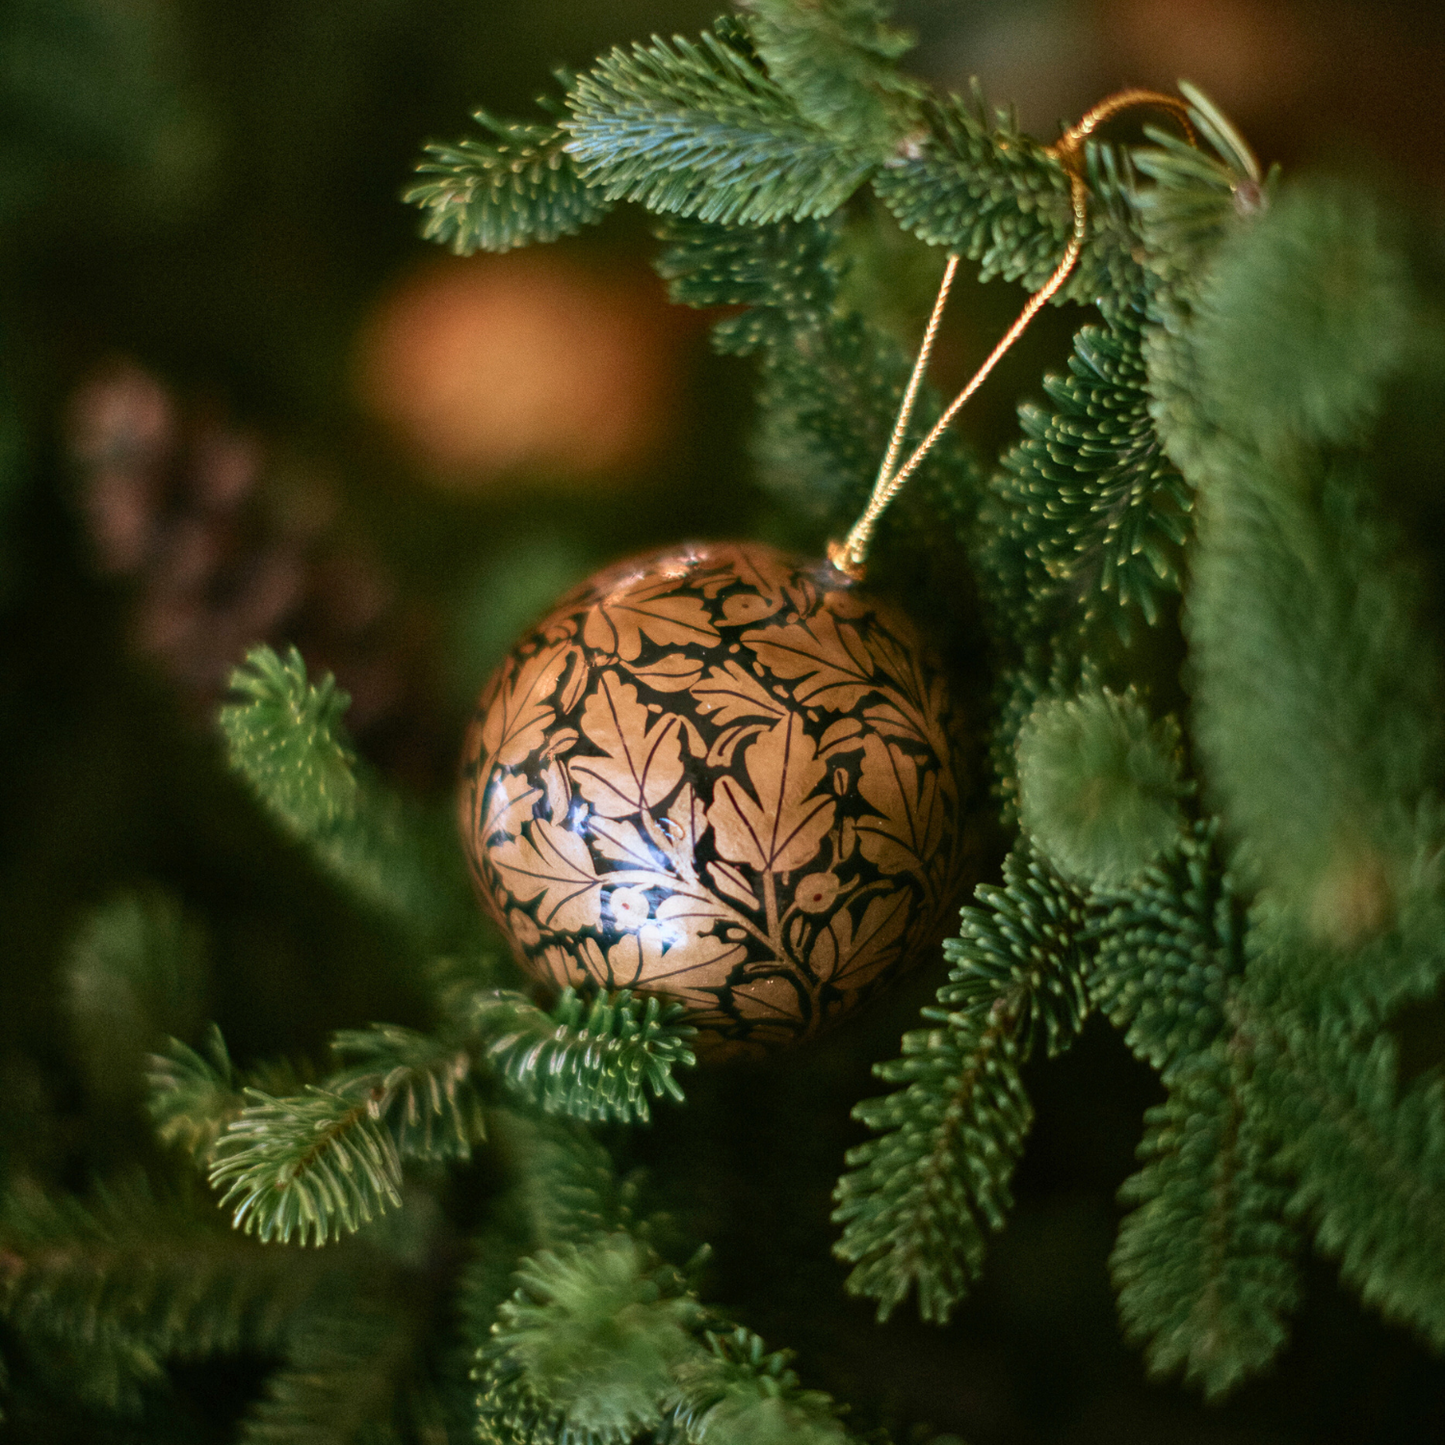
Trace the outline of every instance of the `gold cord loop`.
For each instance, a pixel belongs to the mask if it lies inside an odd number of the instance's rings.
[[[1126,110],[1145,105],[1166,111],[1181,123],[1190,144],[1198,144],[1186,104],[1179,99],[1143,89],[1128,89],[1106,98],[1094,106],[1046,152],[1056,158],[1068,174],[1073,221],[1072,231],[1061,260],[1042,287],[1030,296],[1020,314],[976,372],[905,461],[894,471],[957,268],[960,255],[951,252],[940,287],[900,409],[890,442],[866,509],[844,539],[828,544],[828,559],[837,570],[859,581],[865,573],[867,553],[875,527],[884,510],[937,443],[946,428],[1040,311],[1065,283],[1079,259],[1088,230],[1088,188],[1084,175],[1084,144],[1099,126]]]

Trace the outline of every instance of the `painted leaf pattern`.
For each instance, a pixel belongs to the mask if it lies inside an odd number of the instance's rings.
[[[610,818],[625,818],[655,808],[674,791],[683,778],[679,718],[663,715],[654,722],[647,708],[639,702],[637,686],[622,681],[618,673],[602,672],[598,689],[587,698],[582,715],[582,734],[598,750],[596,755],[574,758],[570,771],[580,792],[596,812]]]
[[[938,940],[968,881],[974,858],[963,810],[968,772],[957,767],[958,728],[941,674],[904,617],[821,563],[803,563],[759,544],[695,545],[621,564],[572,592],[514,651],[485,690],[466,740],[458,813],[480,899],[507,933],[521,966],[549,986],[632,987],[682,1001],[710,1052],[749,1051],[810,1036],[831,1025]]]
[[[816,791],[829,770],[817,757],[816,746],[803,730],[803,719],[792,712],[744,752],[743,760],[751,792],[733,775],[718,779],[709,816],[722,857],[762,872],[792,872],[814,858],[832,825],[837,807],[832,797]]]

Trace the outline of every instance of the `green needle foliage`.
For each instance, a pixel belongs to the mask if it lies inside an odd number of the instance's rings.
[[[720,223],[752,223],[826,215],[838,209],[880,160],[872,147],[840,147],[827,132],[800,114],[787,90],[768,77],[740,29],[726,22],[694,43],[682,38],[613,50],[578,80],[568,97],[570,150],[585,181],[600,187],[607,200],[637,200],[655,211],[678,213]]]
[[[319,865],[346,889],[395,922],[420,948],[443,947],[475,939],[475,907],[453,840],[449,812],[432,814],[389,791],[358,766],[341,721],[349,701],[329,675],[313,685],[294,646],[284,659],[265,646],[253,648],[230,682],[242,700],[222,708],[219,719],[233,766],[281,828],[308,847]]]
[[[647,1122],[650,1116],[649,1098],[684,1099],[672,1069],[691,1066],[696,1058],[688,1044],[696,1030],[682,1022],[686,1011],[678,1004],[664,1004],[654,996],[635,1000],[628,991],[585,1000],[569,987],[550,1014],[511,1001],[499,1002],[498,1015],[480,1015],[502,1030],[488,1045],[488,1059],[505,1085],[545,1110],[585,1120]]]
[[[1286,1212],[1289,1192],[1275,1164],[1277,1148],[1226,1050],[1215,1050],[1172,1086],[1167,1103],[1149,1111],[1140,1155],[1146,1166],[1121,1189],[1121,1202],[1136,1206],[1123,1222],[1110,1263],[1126,1335],[1145,1346],[1150,1371],[1163,1375],[1182,1368],[1186,1381],[1200,1385],[1207,1397],[1218,1398],[1270,1364],[1288,1336],[1287,1319],[1299,1302],[1300,1284],[1294,1257],[1301,1240]]]
[[[1177,726],[1154,723],[1135,697],[1101,691],[1066,701],[1050,700],[1038,704],[1020,729],[1017,743],[1020,823],[1060,872],[1082,886],[1116,886],[1127,881],[1176,839],[1180,830]]]
[[[233,1207],[233,1223],[261,1239],[321,1244],[343,1232],[353,1232],[400,1202],[401,1170],[399,1150],[379,1116],[390,1099],[353,1096],[314,1087],[304,1094],[274,1099],[258,1089],[246,1090],[247,1105],[216,1142],[208,1180],[223,1191],[220,1204]]]
[[[877,1299],[882,1320],[915,1288],[922,1317],[944,1323],[979,1274],[989,1231],[1001,1228],[1013,1199],[1008,1185],[1033,1117],[1018,1071],[1040,1041],[1052,1055],[1070,1043],[1087,1011],[1082,930],[1086,916],[1081,897],[1041,861],[1016,854],[1006,864],[1004,889],[980,888],[981,908],[964,909],[964,932],[949,945],[950,978],[923,1016],[934,1027],[904,1035],[902,1059],[874,1066],[878,1077],[904,1088],[856,1107],[854,1116],[883,1136],[849,1151],[850,1171],[839,1181],[834,1219],[846,1226],[835,1252],[854,1267],[846,1282],[849,1291]]]
[[[550,242],[601,219],[610,208],[597,190],[583,182],[565,146],[569,136],[559,126],[502,121],[479,109],[473,118],[491,136],[487,139],[467,138],[454,145],[436,143],[425,148],[428,159],[417,166],[417,173],[430,178],[406,189],[403,199],[422,208],[427,218],[422,234],[465,256],[480,250],[499,252],[537,242]]]
[[[320,1082],[281,1095],[250,1082],[237,1089],[225,1044],[213,1026],[205,1055],[175,1040],[151,1066],[149,1112],[160,1138],[185,1147],[206,1170],[237,1226],[268,1240],[321,1244],[358,1230],[402,1202],[405,1162],[466,1161],[486,1134],[484,1100],[495,1093],[577,1120],[647,1122],[652,1098],[684,1099],[672,1070],[694,1062],[680,1007],[621,993],[584,1002],[569,988],[549,1014],[513,991],[455,990],[447,1001],[452,1016],[435,1035],[387,1024],[336,1033],[330,1045],[343,1066]]]

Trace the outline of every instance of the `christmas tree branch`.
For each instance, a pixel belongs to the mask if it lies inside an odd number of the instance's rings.
[[[560,126],[504,121],[479,108],[473,118],[491,136],[486,139],[468,137],[453,145],[434,143],[425,147],[426,159],[415,166],[418,176],[426,177],[405,190],[402,199],[421,208],[425,215],[422,236],[449,246],[454,253],[467,256],[478,250],[499,252],[534,243],[554,241],[602,218],[610,208],[600,189],[583,181],[566,149],[568,135]]]
[[[985,1248],[984,1226],[999,1230],[1012,1203],[1008,1184],[1033,1116],[1018,1071],[1039,1041],[1053,1054],[1071,1041],[1087,1011],[1080,937],[1085,915],[1080,896],[1038,860],[1015,854],[1007,861],[1004,889],[979,888],[980,908],[965,909],[963,933],[947,947],[953,967],[936,1006],[923,1013],[937,1027],[904,1035],[904,1058],[874,1067],[881,1078],[907,1087],[856,1107],[854,1116],[884,1135],[849,1152],[850,1171],[838,1181],[834,1220],[846,1226],[834,1252],[855,1266],[846,1283],[851,1292],[876,1298],[883,1319],[915,1288],[922,1317],[943,1323],[979,1272]]]
[[[475,911],[448,813],[427,811],[389,792],[358,766],[340,722],[349,702],[329,675],[313,685],[295,648],[283,659],[267,647],[256,647],[231,677],[232,689],[244,699],[221,709],[220,724],[228,743],[230,762],[277,823],[290,835],[306,844],[320,865],[359,900],[394,919],[424,948],[444,946],[475,937]]]

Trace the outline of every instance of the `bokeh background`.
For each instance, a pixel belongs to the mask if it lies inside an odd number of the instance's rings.
[[[249,642],[293,643],[350,691],[360,750],[403,787],[445,792],[468,706],[517,631],[559,591],[614,555],[691,535],[762,535],[818,551],[820,524],[750,482],[748,365],[709,354],[705,318],[667,305],[644,217],[623,211],[592,232],[536,251],[458,260],[417,238],[417,216],[398,200],[423,141],[465,134],[472,107],[525,115],[557,66],[581,67],[610,44],[704,26],[713,0],[6,0],[0,11],[0,915],[0,1157],[7,1168],[73,1186],[118,1167],[139,1147],[133,1096],[107,1072],[125,1064],[125,1038],[103,1057],[75,1019],[73,939],[85,911],[126,887],[163,887],[206,925],[210,982],[195,1016],[219,1018],[238,1057],[316,1050],[332,1028],[424,1018],[420,989],[387,956],[386,943],[266,828],[222,769],[209,717]],[[643,1165],[687,1229],[717,1246],[713,1291],[774,1343],[796,1346],[804,1377],[858,1403],[860,1423],[955,1432],[978,1445],[1033,1441],[1285,1442],[1445,1440],[1445,1369],[1314,1270],[1292,1348],[1275,1374],[1214,1409],[1173,1384],[1152,1385],[1115,1330],[1106,1266],[1116,1203],[1155,1084],[1102,1024],[1067,1058],[1032,1070],[1040,1121],[1019,1178],[1019,1209],[976,1295],[947,1329],[873,1322],[829,1257],[828,1189],[857,1130],[847,1112],[937,979],[924,977],[812,1052],[690,1081],[694,1102],[618,1148]],[[973,77],[1043,137],[1113,88],[1195,80],[1230,112],[1265,160],[1363,173],[1438,217],[1445,181],[1438,126],[1445,66],[1445,6],[1288,0],[904,0],[897,14],[919,34],[913,69],[959,90]],[[1010,437],[1014,403],[1065,357],[1079,313],[1048,316],[963,422],[984,452]],[[963,287],[951,311],[940,369],[964,374],[1011,316],[1019,297],[999,285]],[[180,1384],[196,1440],[225,1440],[257,1382],[244,1366]],[[898,324],[915,328],[929,297],[899,285]]]

